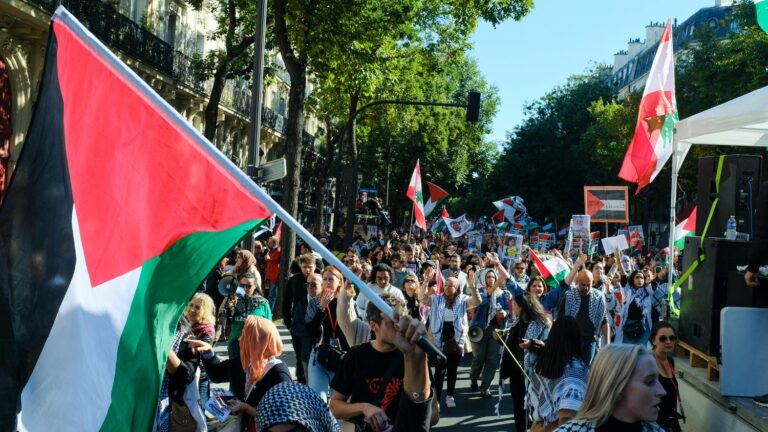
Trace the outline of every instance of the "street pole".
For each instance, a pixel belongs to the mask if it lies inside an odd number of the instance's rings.
[[[252,86],[250,118],[250,127],[248,135],[248,146],[247,173],[252,179],[256,174],[259,163],[260,135],[261,126],[263,84],[266,16],[266,0],[259,0],[258,8],[257,12],[259,20],[254,47],[254,65],[252,75]]]
[[[471,122],[478,122],[480,103],[480,93],[474,91],[470,91],[468,100],[467,104],[416,101],[398,100],[386,100],[374,101],[359,108],[349,117],[347,122],[339,135],[339,157],[337,174],[341,175],[341,157],[343,145],[343,139],[347,130],[354,127],[354,122],[358,114],[371,107],[388,104],[397,105],[431,106],[442,107],[454,107],[467,109],[467,120]],[[346,244],[351,243],[351,230],[345,230],[346,234],[344,240]],[[335,202],[337,207],[335,213],[340,214],[341,210],[338,197]],[[347,215],[346,223],[355,223],[349,218],[354,215]],[[357,173],[353,172],[352,176],[354,179]]]
[[[391,159],[391,142],[392,140],[390,135],[387,147],[387,166],[386,189],[386,196],[385,205],[389,208],[389,199],[390,181]]]

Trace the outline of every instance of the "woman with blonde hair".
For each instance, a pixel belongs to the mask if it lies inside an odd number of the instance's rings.
[[[644,347],[639,345],[610,344],[599,351],[592,364],[585,396],[581,407],[574,420],[558,428],[556,432],[594,432],[613,431],[618,432],[627,431],[664,432],[663,428],[656,424],[662,398],[666,393],[659,380],[659,371],[653,354]]]
[[[191,326],[191,331],[195,338],[211,344],[215,336],[215,305],[213,300],[209,295],[202,293],[196,293],[189,302],[184,314]],[[200,401],[203,406],[210,397],[210,381],[203,365],[200,370],[199,390],[200,394]]]
[[[307,379],[309,387],[316,391],[325,402],[330,398],[330,383],[341,362],[342,357],[350,347],[339,325],[337,309],[337,297],[344,283],[344,279],[340,270],[332,264],[325,267],[322,273],[322,293],[318,296],[310,299],[305,316],[305,323],[312,333],[317,335],[312,342],[312,349],[308,364]]]

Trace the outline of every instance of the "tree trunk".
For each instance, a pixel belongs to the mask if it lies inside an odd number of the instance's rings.
[[[292,217],[298,220],[298,194],[300,186],[301,161],[302,153],[302,137],[305,102],[306,78],[307,64],[305,60],[296,54],[292,46],[286,20],[286,6],[287,0],[274,0],[275,26],[275,37],[287,71],[291,79],[291,85],[289,93],[287,128],[285,145],[286,153],[287,174],[283,183],[283,192],[282,207],[289,212]],[[290,266],[295,254],[296,234],[284,225],[281,238],[280,289],[283,292],[290,270]],[[276,309],[276,318],[280,317],[282,295]]]
[[[209,100],[204,112],[204,135],[210,142],[214,142],[214,139],[217,127],[218,108],[226,81],[226,77],[229,67],[229,63],[227,62],[219,65],[214,75],[213,84]]]
[[[350,161],[351,168],[350,173],[350,178],[347,184],[350,185],[348,189],[347,204],[347,215],[345,228],[345,246],[351,245],[354,233],[355,217],[355,206],[358,188],[357,180],[358,168],[358,162],[356,142],[355,126],[356,122],[354,120],[349,127],[348,154]],[[359,96],[358,93],[350,94],[350,104],[349,108],[350,116],[354,114],[357,109]]]

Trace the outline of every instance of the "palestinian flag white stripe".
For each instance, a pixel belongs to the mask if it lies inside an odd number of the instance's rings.
[[[22,393],[22,412],[19,418],[20,430],[36,431],[49,429],[50,425],[61,425],[66,431],[72,424],[72,415],[87,410],[90,415],[78,417],[78,423],[73,430],[92,431],[100,429],[110,407],[112,386],[116,372],[118,348],[122,331],[126,324],[141,273],[141,267],[93,288],[85,264],[84,253],[76,211],[73,210],[72,221],[76,260],[74,272],[50,333],[32,374]],[[152,399],[153,395],[148,393],[147,398]]]

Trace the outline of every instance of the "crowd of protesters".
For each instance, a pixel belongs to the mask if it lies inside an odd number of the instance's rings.
[[[676,258],[635,252],[628,254],[567,254],[560,244],[546,250],[524,249],[517,259],[506,256],[502,236],[489,229],[479,249],[468,249],[466,237],[453,238],[443,233],[409,237],[401,232],[379,233],[366,241],[360,232],[352,245],[344,248],[340,238],[325,236],[320,242],[330,245],[337,257],[396,312],[393,318],[387,317],[336,268],[302,244],[286,281],[279,281],[280,249],[276,238],[255,242],[251,250],[237,249],[221,262],[189,303],[170,350],[156,424],[158,430],[206,430],[211,421],[203,409],[217,383],[228,382],[233,396],[228,402],[232,420],[218,430],[371,431],[426,431],[461,402],[455,391],[461,358],[471,355],[470,391],[485,399],[504,390],[493,382],[508,382],[514,409],[514,429],[519,431],[622,430],[680,430],[681,407],[672,353],[676,340],[673,326],[663,320],[667,305],[666,273],[675,270]],[[561,257],[571,269],[562,281],[544,280],[533,260],[534,253]],[[445,363],[431,360],[414,342],[423,334],[447,357]],[[283,346],[278,328],[281,323],[288,329],[296,361],[289,365],[282,362]],[[227,345],[227,359],[214,354],[216,343]],[[279,403],[286,400],[301,400],[300,408]]]

